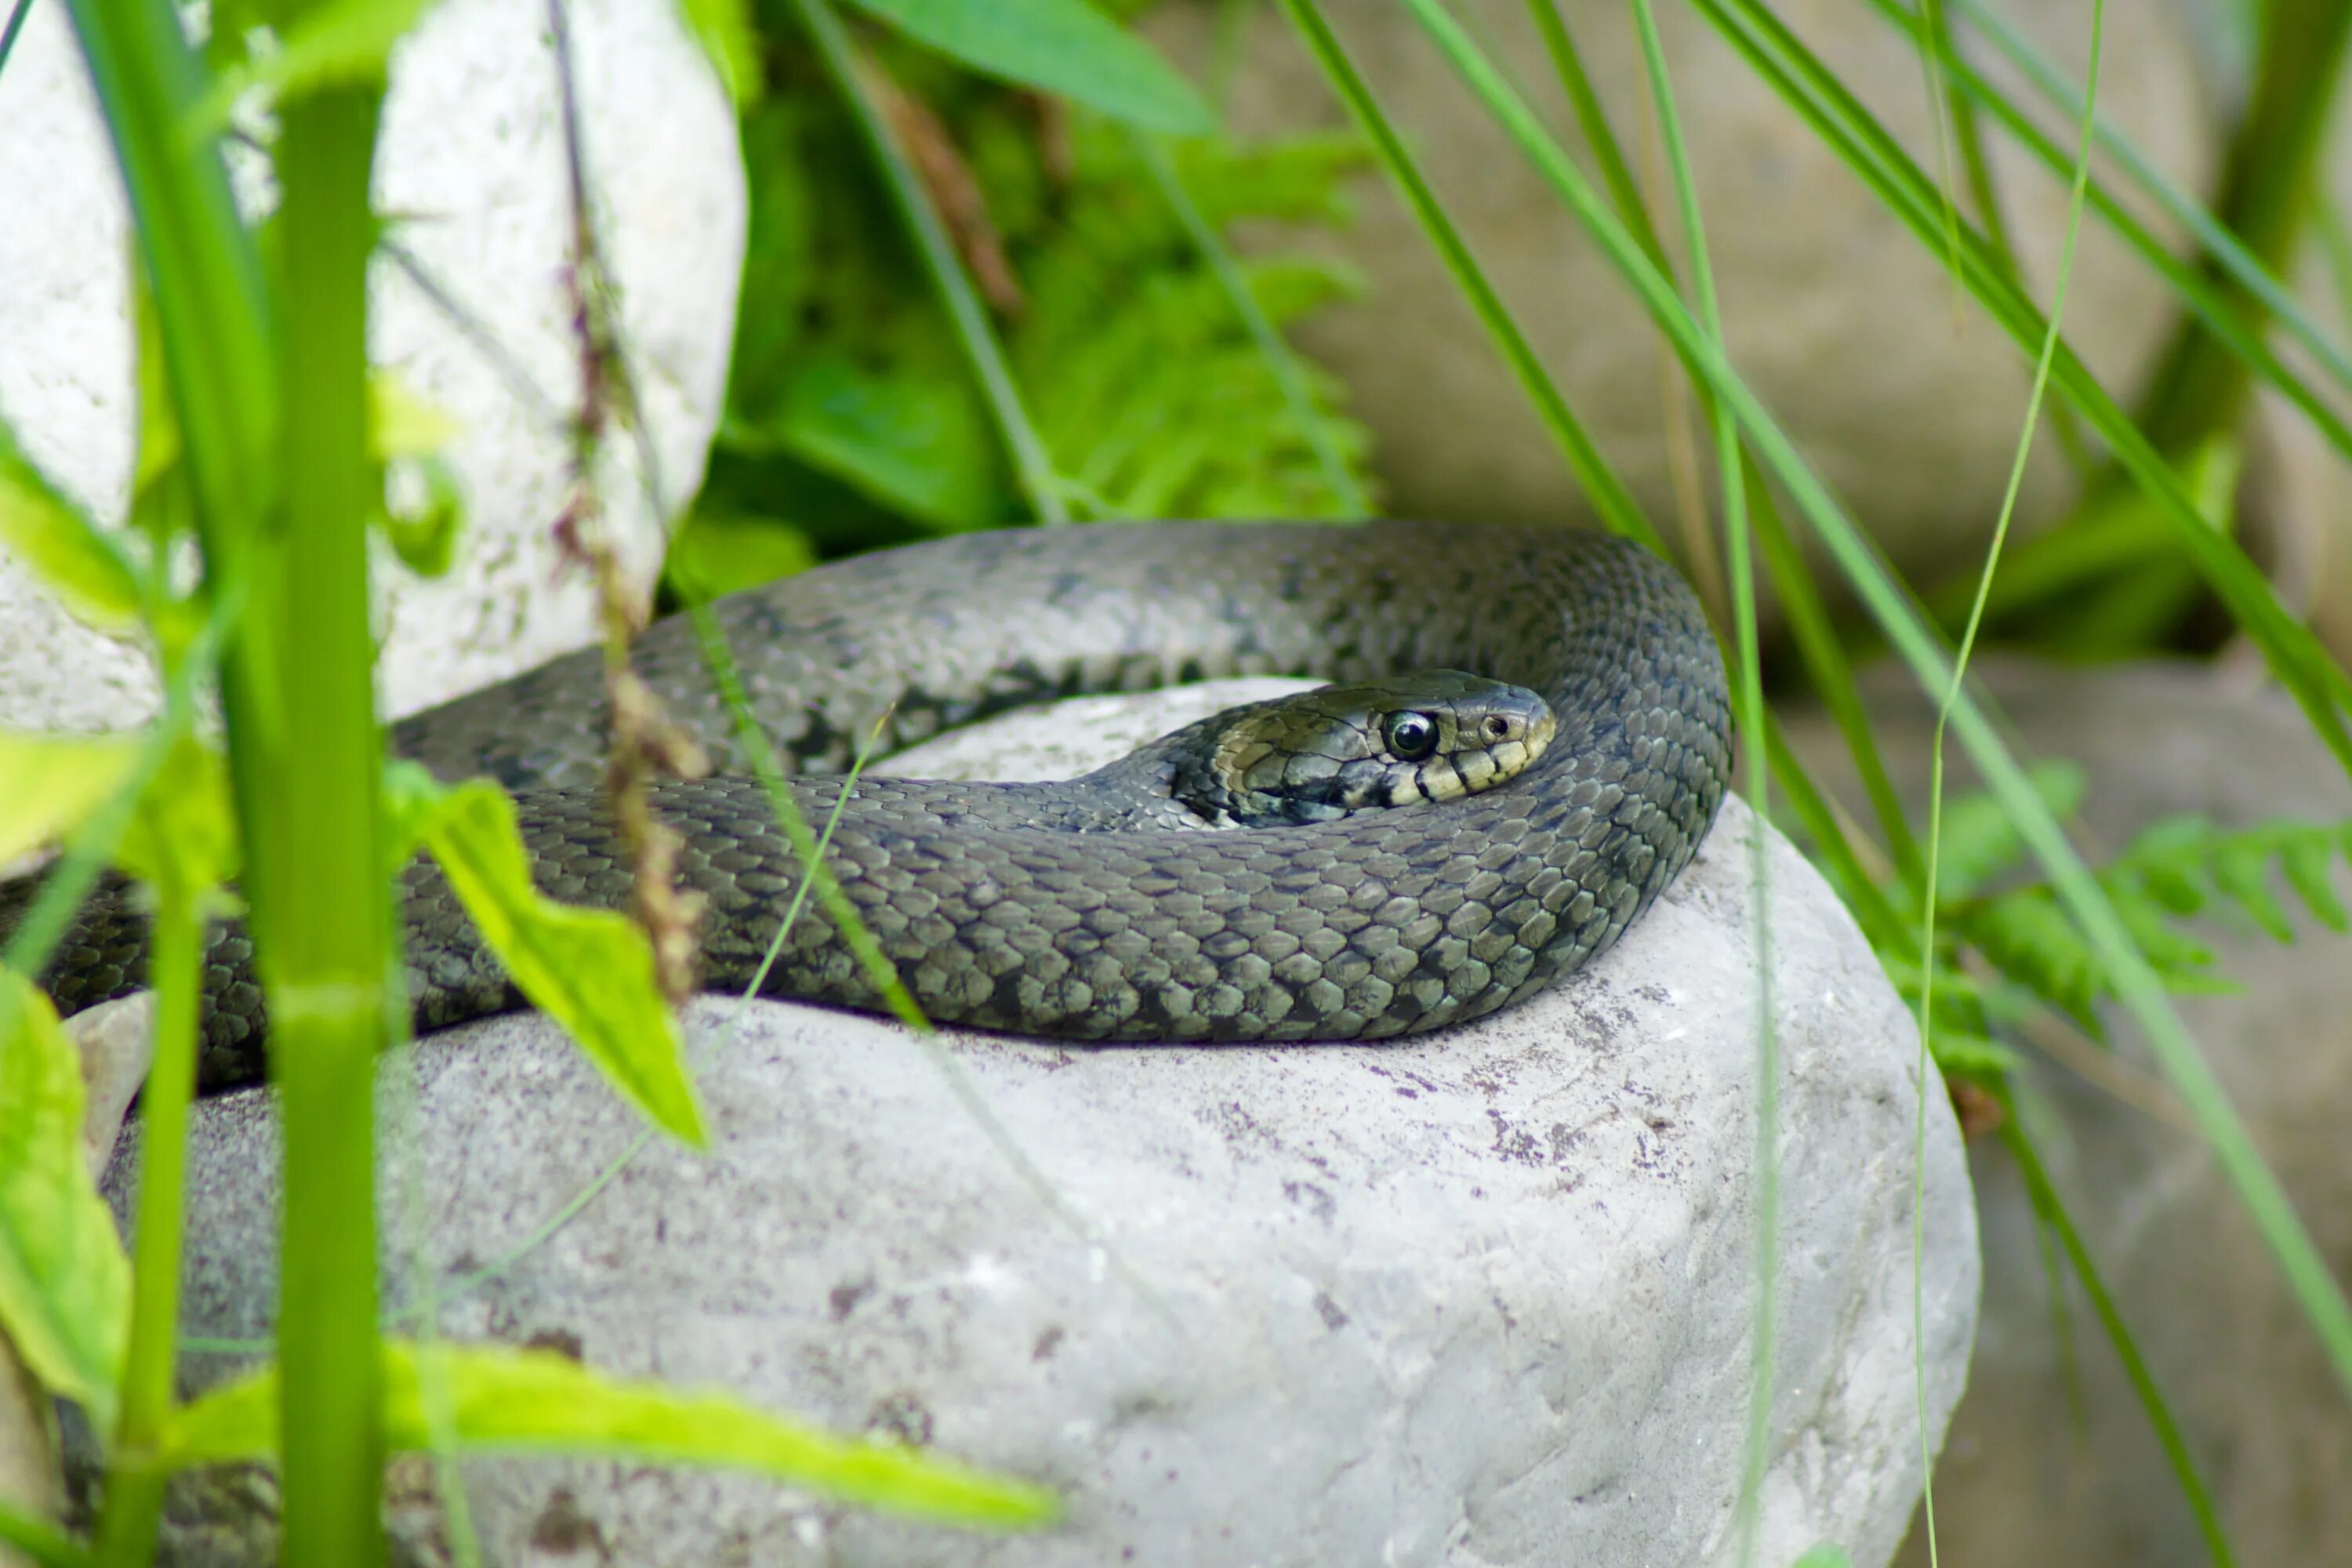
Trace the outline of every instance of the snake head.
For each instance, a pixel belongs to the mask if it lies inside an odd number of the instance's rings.
[[[1375,682],[1332,686],[1228,710],[1202,727],[1200,756],[1176,770],[1175,791],[1197,812],[1213,821],[1248,826],[1332,821],[1360,811],[1457,799],[1500,785],[1527,770],[1554,737],[1557,721],[1549,705],[1532,690],[1455,670],[1433,668]]]

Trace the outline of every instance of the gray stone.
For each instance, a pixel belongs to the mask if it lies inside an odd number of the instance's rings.
[[[656,1142],[572,1221],[443,1312],[450,1336],[567,1345],[601,1369],[709,1385],[838,1428],[908,1434],[1061,1489],[1069,1521],[1040,1540],[958,1535],[831,1508],[755,1479],[603,1461],[469,1463],[472,1512],[494,1561],[688,1563],[1622,1564],[1732,1563],[1755,1299],[1756,984],[1745,807],[1734,800],[1693,868],[1605,961],[1540,999],[1468,1027],[1385,1046],[1087,1048],[956,1032],[929,1046],[892,1023],[796,1005],[701,1001],[688,1020],[714,1145],[707,1156]],[[1911,1234],[1916,1037],[1865,944],[1818,878],[1777,837],[1769,855],[1781,1100],[1780,1339],[1758,1561],[1783,1564],[1822,1539],[1883,1564],[1916,1497],[1922,1421],[1932,1449],[1958,1392],[1978,1291],[1974,1222],[1954,1120],[1936,1092],[1925,1147],[1924,1348],[1913,1343]],[[635,1138],[640,1125],[547,1023],[525,1016],[435,1036],[386,1072],[412,1084],[383,1121],[388,1279],[401,1296],[416,1277],[402,1238],[420,1238],[427,1268],[455,1273],[505,1258]],[[268,1332],[276,1287],[276,1131],[268,1096],[251,1092],[203,1105],[193,1138],[186,1331],[230,1338]],[[180,1562],[250,1561],[240,1523],[268,1495],[246,1485],[190,1489],[173,1515]],[[445,1544],[403,1484],[404,1549],[437,1561]],[[969,1090],[1021,1155],[1011,1159],[961,1097]],[[119,1155],[109,1190],[125,1195],[135,1132]],[[1154,706],[1139,732],[1160,733],[1182,717]]]
[[[2352,1535],[2352,1407],[2215,1161],[2131,1027],[2118,1019],[2112,1057],[2057,1029],[2032,1037],[2058,1053],[2031,1056],[2021,1079],[2047,1163],[2174,1411],[2243,1563],[2342,1563]],[[1972,1151],[1985,1252],[1985,1303],[1969,1386],[1936,1476],[1942,1560],[1983,1568],[2053,1563],[2185,1568],[2209,1561],[2199,1531],[2131,1388],[2078,1290],[2070,1290],[2066,1332],[2054,1321],[2039,1239],[2014,1166],[1996,1147]],[[2352,786],[2291,702],[2251,670],[2167,662],[2076,670],[2009,658],[1984,666],[1985,678],[2031,752],[2082,763],[2090,789],[2078,825],[2095,864],[2158,816],[2193,812],[2235,826],[2284,816],[2325,824],[2352,818]],[[2352,1279],[2352,1180],[2342,1153],[2352,1099],[2352,943],[2303,918],[2294,945],[2278,945],[2241,919],[2211,918],[2194,927],[2239,993],[2175,998],[2177,1006],[2339,1279]],[[1900,786],[1924,788],[1927,713],[1891,679],[1868,684],[1875,729]],[[1790,731],[1809,759],[1828,760],[1836,742],[1819,722]],[[1916,1525],[1902,1562],[1923,1568],[1928,1559]]]

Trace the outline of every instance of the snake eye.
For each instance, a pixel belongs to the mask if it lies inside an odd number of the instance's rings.
[[[1386,724],[1384,737],[1387,747],[1395,755],[1405,762],[1416,762],[1426,758],[1435,751],[1438,741],[1438,727],[1430,715],[1414,710],[1394,714]]]
[[[1483,732],[1489,741],[1498,742],[1508,739],[1510,731],[1509,721],[1501,714],[1491,714],[1483,721]]]

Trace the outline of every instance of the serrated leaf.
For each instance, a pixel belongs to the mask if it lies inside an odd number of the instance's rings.
[[[276,51],[259,58],[249,58],[219,73],[184,120],[181,132],[191,144],[209,139],[226,127],[236,99],[256,87],[271,89],[278,104],[322,89],[381,82],[392,47],[427,11],[433,0],[331,0],[302,14],[285,32]]]
[[[424,1450],[433,1442],[420,1388],[420,1369],[445,1379],[450,1428],[460,1451],[600,1454],[751,1470],[837,1499],[895,1512],[1001,1528],[1020,1528],[1051,1521],[1057,1509],[1053,1494],[1028,1482],[1000,1478],[904,1447],[842,1437],[764,1412],[727,1392],[675,1390],[655,1383],[608,1376],[553,1352],[483,1346],[419,1346],[390,1340],[383,1344],[385,1443],[392,1450]],[[272,1366],[214,1389],[168,1415],[159,1446],[166,1467],[272,1459],[279,1449],[278,1379]]]
[[[84,1095],[79,1060],[47,998],[20,975],[0,969],[0,1322],[28,1368],[46,1389],[83,1405],[100,1431],[109,1430],[129,1327],[131,1270],[111,1217],[84,1164],[81,1139]]]
[[[2241,905],[2263,930],[2279,942],[2293,942],[2294,928],[2269,885],[2270,853],[2264,845],[2225,837],[2217,845],[2210,863],[2216,887]]]
[[[2128,896],[2119,889],[2115,898],[2118,916],[2150,965],[2168,976],[2185,975],[2210,967],[2216,958],[2212,951],[2170,924],[2160,909]]]
[[[141,600],[137,574],[118,543],[48,481],[21,452],[5,424],[0,424],[0,548],[22,562],[72,615],[92,627],[113,634],[128,630],[139,622]]]
[[[1215,117],[1188,82],[1145,42],[1082,0],[851,0],[854,5],[919,42],[983,73],[1071,99],[1144,130],[1183,135],[1204,134],[1215,130]]]
[[[1979,1033],[1937,1028],[1933,1040],[1933,1057],[1937,1068],[1944,1073],[1992,1078],[2005,1076],[2021,1066],[2021,1058],[2016,1051]]]
[[[138,742],[126,737],[41,735],[0,731],[0,865],[58,840],[76,827],[121,784],[138,755]]]
[[[2101,1034],[2094,1006],[2107,982],[2091,949],[2046,889],[2037,888],[1994,899],[1966,917],[1965,933],[2003,973],[2071,1016],[2088,1034]]]
[[[2323,831],[2289,835],[2279,849],[2279,863],[2285,879],[2315,919],[2331,930],[2342,933],[2352,926],[2332,884],[2336,852],[2331,836]]]
[[[763,87],[760,37],[746,0],[680,0],[682,15],[714,68],[728,96],[739,110],[759,100]]]
[[[415,836],[433,856],[483,936],[525,995],[562,1026],[616,1089],[667,1131],[699,1148],[708,1138],[684,1065],[679,1028],[657,985],[652,952],[643,931],[620,913],[564,905],[541,897],[531,879],[512,803],[499,787],[479,779],[423,794],[416,771],[394,774],[402,799],[392,807],[395,831]]]

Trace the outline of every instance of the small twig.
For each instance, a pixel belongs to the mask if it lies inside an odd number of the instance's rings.
[[[596,477],[604,432],[612,423],[642,429],[619,345],[613,304],[589,208],[564,0],[547,0],[560,89],[572,222],[572,259],[564,273],[580,376],[580,403],[572,422],[568,490],[554,530],[565,555],[590,573],[598,595],[610,727],[605,787],[614,823],[632,858],[635,913],[652,943],[658,982],[674,1005],[695,992],[696,937],[703,900],[676,884],[680,837],[653,816],[649,788],[657,773],[698,778],[710,767],[701,747],[667,717],[656,696],[630,664],[629,647],[645,624],[642,601],[626,578],[604,519]]]
[[[988,303],[1002,315],[1016,316],[1025,308],[1025,298],[1009,263],[977,180],[943,122],[927,104],[879,71],[864,68],[867,87],[886,114],[947,226],[955,247]],[[1061,153],[1066,162],[1068,148],[1065,132]]]

